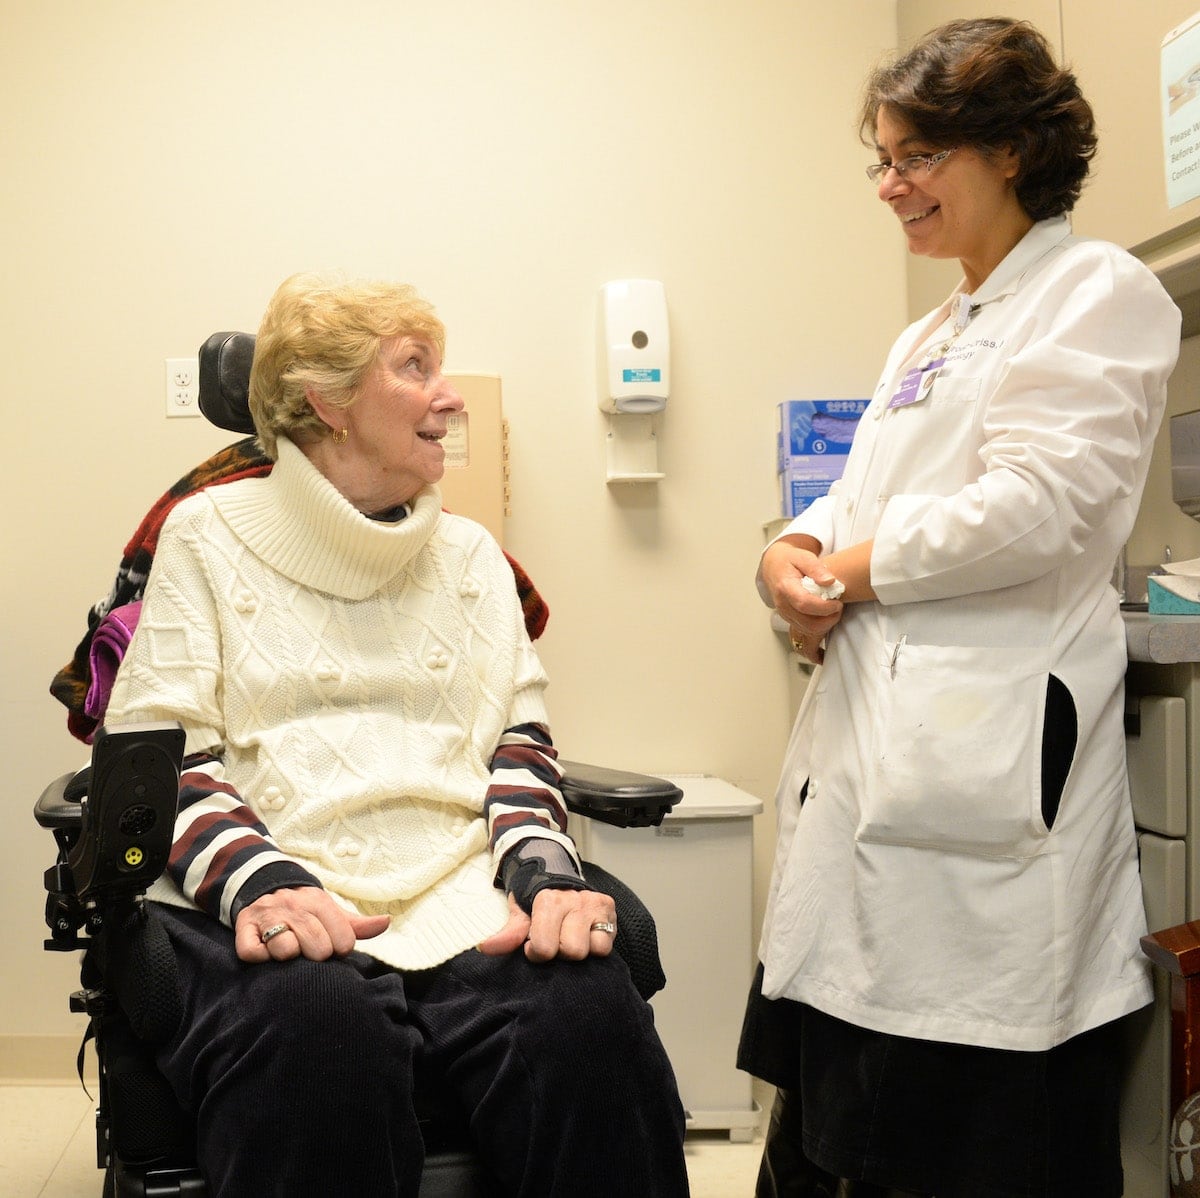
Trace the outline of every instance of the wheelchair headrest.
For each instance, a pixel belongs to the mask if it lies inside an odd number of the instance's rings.
[[[255,430],[248,406],[248,388],[256,335],[239,332],[218,332],[208,338],[199,350],[199,407],[208,420],[222,429],[244,434],[253,434]]]

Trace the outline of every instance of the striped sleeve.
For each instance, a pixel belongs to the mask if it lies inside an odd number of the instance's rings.
[[[490,763],[491,780],[485,797],[484,814],[488,824],[489,842],[497,869],[497,884],[500,878],[499,866],[506,853],[522,841],[533,838],[554,840],[565,848],[578,868],[579,858],[574,842],[567,833],[567,809],[559,787],[561,772],[548,729],[541,723],[525,723],[508,728],[502,735]]]
[[[285,886],[314,886],[320,883],[305,869],[277,849],[267,829],[224,778],[221,758],[208,753],[187,758],[180,780],[179,803],[167,873],[185,895],[199,907],[228,926],[233,925],[237,895],[260,870],[269,869],[273,886],[256,888],[262,893]]]

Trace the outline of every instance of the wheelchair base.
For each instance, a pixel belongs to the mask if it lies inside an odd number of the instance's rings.
[[[208,1187],[196,1169],[138,1169],[117,1161],[106,1170],[103,1198],[208,1198]],[[428,1156],[420,1185],[419,1198],[491,1198],[496,1193],[476,1159],[470,1152],[444,1152]]]

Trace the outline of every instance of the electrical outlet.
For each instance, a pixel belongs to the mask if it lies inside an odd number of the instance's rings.
[[[166,398],[166,417],[193,417],[201,415],[198,403],[199,382],[198,377],[198,358],[186,358],[166,359],[165,364]]]

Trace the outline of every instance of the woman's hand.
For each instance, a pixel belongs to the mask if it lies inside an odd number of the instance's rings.
[[[590,955],[607,956],[612,952],[616,925],[615,903],[609,895],[595,891],[544,889],[534,898],[532,920],[509,894],[510,917],[504,928],[477,947],[484,955],[499,956],[512,952],[523,945],[526,957],[531,961],[544,962],[559,957],[579,961]],[[614,931],[595,928],[595,924],[610,925]]]
[[[804,587],[803,578],[810,578],[819,586],[828,586],[839,580],[814,550],[811,537],[789,536],[776,541],[765,551],[760,564],[760,574],[776,610],[791,630],[793,645],[807,659],[819,664],[824,658],[822,643],[827,633],[843,617],[844,605],[841,601],[824,599]]]
[[[366,939],[382,933],[391,921],[387,915],[366,917],[347,914],[323,889],[315,887],[277,889],[247,905],[238,915],[235,928],[235,946],[239,959],[251,963],[290,959],[302,956],[317,961],[348,954],[354,947],[356,939]],[[264,943],[263,935],[281,927],[285,930],[273,933]]]

